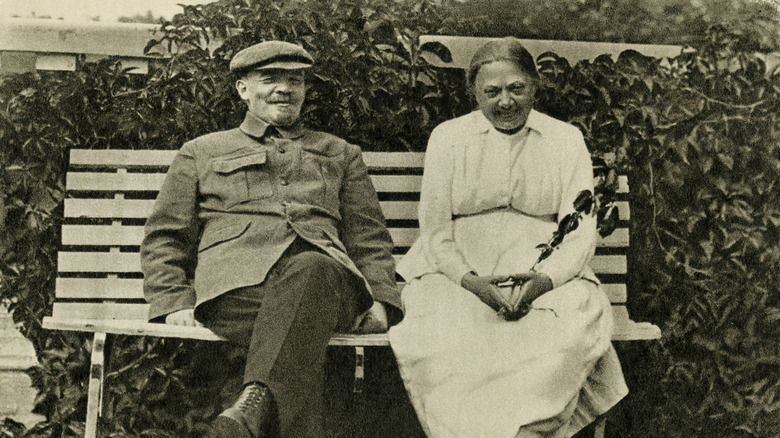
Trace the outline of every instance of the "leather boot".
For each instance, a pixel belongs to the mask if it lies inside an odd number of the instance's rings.
[[[251,383],[244,388],[237,401],[229,408],[220,414],[211,424],[212,428],[209,438],[278,438],[279,430],[277,406],[270,389],[259,383]]]

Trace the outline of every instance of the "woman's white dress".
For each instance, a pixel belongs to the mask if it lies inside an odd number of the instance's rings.
[[[459,285],[461,277],[471,270],[480,275],[526,273],[539,255],[538,244],[547,242],[557,226],[554,220],[573,211],[573,201],[581,190],[593,188],[592,165],[580,131],[572,126],[532,110],[524,129],[512,136],[497,132],[479,110],[442,124],[433,131],[427,149],[419,210],[420,236],[399,264],[398,271],[408,282],[402,293],[406,311],[404,320],[390,330],[390,338],[409,397],[429,438],[569,437],[610,408],[628,393],[611,340],[612,326],[611,305],[587,265],[593,254],[597,238],[595,218],[587,217],[536,270],[549,275],[555,288],[535,301],[533,311],[518,321],[509,323]]]

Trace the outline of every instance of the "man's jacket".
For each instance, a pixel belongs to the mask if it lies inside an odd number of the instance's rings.
[[[152,212],[146,224],[141,253],[145,297],[150,304],[149,319],[154,320],[177,310],[196,308],[201,304],[230,290],[261,283],[270,269],[297,236],[311,242],[363,279],[366,287],[360,300],[362,312],[370,307],[374,298],[400,310],[402,305],[395,281],[395,265],[392,256],[392,242],[359,148],[329,134],[306,130],[298,125],[288,130],[277,129],[248,113],[240,128],[206,135],[185,143],[170,166]]]

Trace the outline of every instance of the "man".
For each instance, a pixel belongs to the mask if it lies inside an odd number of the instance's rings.
[[[236,403],[217,417],[212,426],[212,437],[322,437],[323,360],[330,336],[337,331],[379,332],[402,319],[402,306],[396,286],[391,240],[359,148],[329,134],[306,130],[298,120],[305,95],[305,71],[313,65],[312,57],[300,46],[280,41],[267,41],[237,52],[229,66],[237,78],[236,89],[249,108],[240,128],[206,135],[186,143],[174,158],[146,226],[141,251],[145,295],[150,304],[150,320],[185,326],[202,325],[233,342],[247,347],[244,387]]]

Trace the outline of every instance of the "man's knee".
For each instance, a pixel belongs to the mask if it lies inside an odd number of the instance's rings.
[[[295,300],[299,310],[309,309],[322,317],[327,319],[335,317],[340,325],[350,324],[354,316],[356,306],[354,302],[358,289],[362,284],[359,278],[339,262],[326,254],[318,251],[305,251],[291,256],[277,281],[280,286],[275,292],[282,295],[273,299]]]
[[[292,257],[288,265],[288,270],[291,275],[298,275],[315,284],[324,284],[336,281],[343,281],[348,278],[350,273],[344,266],[334,259],[326,254],[315,251],[306,251]]]

